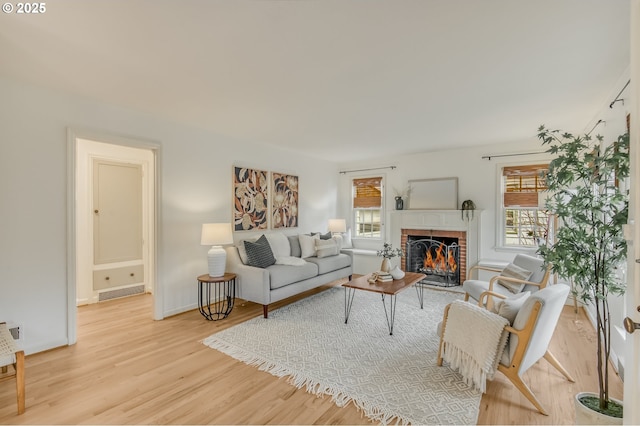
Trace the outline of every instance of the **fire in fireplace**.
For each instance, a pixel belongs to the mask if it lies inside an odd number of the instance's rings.
[[[409,236],[406,245],[406,265],[405,267],[407,271],[424,273],[427,278],[422,282],[444,287],[448,287],[460,285],[460,248],[457,238],[437,237]]]

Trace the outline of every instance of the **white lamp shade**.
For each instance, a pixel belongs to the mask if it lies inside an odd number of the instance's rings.
[[[233,244],[233,237],[230,223],[207,223],[202,225],[201,245],[218,245]]]
[[[333,233],[342,233],[346,232],[346,220],[344,219],[330,219],[329,221],[328,230]]]
[[[233,244],[233,237],[230,223],[209,223],[202,225],[201,245],[210,245],[212,246],[208,253],[208,274],[212,277],[218,277],[223,276],[225,272],[226,256],[226,252],[220,245]]]

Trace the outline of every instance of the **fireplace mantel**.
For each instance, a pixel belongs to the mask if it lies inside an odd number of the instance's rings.
[[[482,212],[481,210],[475,210],[472,218],[470,213],[467,221],[467,213],[460,210],[398,210],[390,212],[390,225],[389,230],[391,243],[396,247],[401,247],[401,233],[403,229],[441,230],[466,232],[467,238],[467,247],[466,270],[478,262],[480,253],[480,227]]]

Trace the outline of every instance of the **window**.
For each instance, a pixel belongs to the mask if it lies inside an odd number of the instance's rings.
[[[368,178],[353,179],[352,183],[354,222],[354,238],[381,238],[381,227],[382,199],[383,195],[382,186],[382,177],[372,177]]]
[[[542,201],[539,206],[539,193],[547,189],[544,177],[548,168],[548,164],[504,167],[502,171],[503,219],[503,235],[502,242],[504,246],[517,247],[528,247],[535,248],[546,240],[549,230],[549,216]]]

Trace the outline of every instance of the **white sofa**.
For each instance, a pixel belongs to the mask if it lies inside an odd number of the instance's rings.
[[[262,304],[264,317],[268,318],[268,306],[272,303],[342,278],[351,278],[353,272],[352,267],[353,259],[350,253],[341,251],[340,239],[324,235],[322,240],[319,234],[313,236],[305,234],[287,235],[280,232],[264,233],[276,263],[263,267],[253,265],[246,252],[245,242],[254,243],[264,234],[238,241],[235,245],[226,248],[227,254],[226,271],[235,273],[238,298],[257,303]]]

